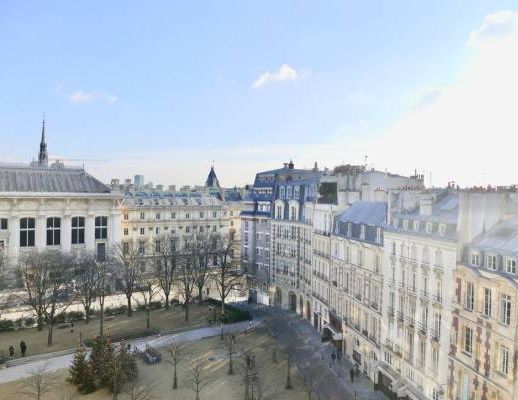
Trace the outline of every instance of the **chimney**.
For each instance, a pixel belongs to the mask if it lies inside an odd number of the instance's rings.
[[[288,165],[289,170],[290,169],[294,169],[294,164],[292,160],[291,159]]]
[[[419,211],[420,215],[426,216],[430,216],[432,213],[433,200],[433,196],[431,194],[425,193],[427,194],[423,194],[420,196]]]

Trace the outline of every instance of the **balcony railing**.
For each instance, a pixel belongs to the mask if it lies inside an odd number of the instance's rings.
[[[397,313],[398,320],[402,321],[403,323],[405,319],[405,316],[403,312],[399,311]]]
[[[435,329],[431,329],[430,331],[430,335],[432,339],[436,341],[440,341],[440,331],[438,331]]]

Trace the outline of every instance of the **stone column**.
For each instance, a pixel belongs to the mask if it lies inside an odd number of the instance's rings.
[[[46,246],[46,216],[40,212],[36,218],[35,229],[36,227],[35,236],[35,244],[37,251],[41,251],[45,250]]]
[[[69,212],[68,212],[62,217],[61,222],[61,248],[64,253],[67,253],[71,251],[71,242],[72,238],[71,231],[71,216]]]
[[[88,215],[86,216],[85,227],[85,247],[87,252],[95,252],[95,216],[93,213],[89,211]]]

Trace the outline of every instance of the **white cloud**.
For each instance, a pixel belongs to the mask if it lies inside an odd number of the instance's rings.
[[[255,90],[270,83],[288,81],[296,81],[310,72],[305,71],[298,71],[294,68],[287,64],[282,64],[278,70],[273,72],[267,71],[260,75],[253,84],[252,86]]]
[[[518,16],[516,12],[510,11],[500,11],[493,13],[486,16],[481,26],[470,34],[467,44],[468,47],[475,47],[488,40],[497,39],[510,34],[517,34],[518,22]]]
[[[94,91],[90,92],[79,90],[69,96],[69,100],[73,103],[89,103],[99,101],[103,101],[111,103],[115,103],[118,100],[116,96],[107,93]]]
[[[518,145],[518,114],[516,108],[518,101],[518,25],[511,29],[503,22],[509,20],[508,12],[488,15],[478,29],[472,33],[470,40],[474,41],[473,53],[455,82],[425,96],[419,107],[415,107],[399,118],[372,150],[378,153],[378,158],[383,164],[396,171],[409,166],[424,170],[434,171],[434,182],[444,184],[449,180],[455,180],[462,185],[487,184],[509,184],[518,183],[518,178],[512,164],[516,157],[516,149]],[[494,30],[491,26],[503,26],[507,29]]]

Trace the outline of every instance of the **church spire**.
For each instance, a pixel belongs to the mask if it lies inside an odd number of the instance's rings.
[[[45,115],[43,116],[42,129],[40,147],[40,149],[38,157],[38,164],[41,166],[48,166],[48,160],[47,145],[45,141]]]

